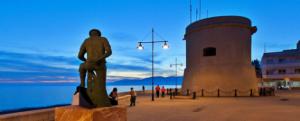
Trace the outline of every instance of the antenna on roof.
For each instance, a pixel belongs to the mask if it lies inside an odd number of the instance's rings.
[[[207,19],[208,17],[208,8],[206,12],[207,12]]]
[[[264,42],[264,53],[266,53],[266,44]]]
[[[201,9],[202,5],[201,7],[202,2],[203,1],[199,0],[199,19],[201,19],[201,10],[202,8]]]
[[[190,0],[190,23],[192,23],[192,0]]]
[[[196,8],[196,22],[198,19],[198,8]]]

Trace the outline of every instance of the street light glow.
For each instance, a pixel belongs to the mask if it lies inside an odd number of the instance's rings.
[[[141,50],[145,49],[144,48],[141,42],[140,41],[137,47],[137,49]]]
[[[163,47],[163,49],[169,49],[169,44],[168,46],[167,41],[165,41]]]

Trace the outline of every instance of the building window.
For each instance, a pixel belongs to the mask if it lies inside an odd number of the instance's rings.
[[[277,61],[280,63],[286,62],[285,61],[285,59],[281,58]]]
[[[286,70],[284,69],[279,69],[278,72],[278,74],[286,74]]]
[[[273,73],[273,71],[269,70],[267,70],[266,73],[266,75],[272,75]]]
[[[298,74],[300,74],[300,69],[295,69],[295,73]]]
[[[273,63],[273,59],[267,59],[267,64],[272,64]]]
[[[203,56],[216,56],[216,48],[212,47],[206,47],[208,48],[204,48],[203,51]]]

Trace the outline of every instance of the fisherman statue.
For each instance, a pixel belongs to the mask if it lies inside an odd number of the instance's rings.
[[[110,56],[112,54],[111,47],[107,39],[106,38],[101,36],[101,32],[100,31],[96,29],[92,29],[89,33],[89,38],[85,39],[80,48],[80,50],[78,54],[78,58],[82,61],[84,62],[79,66],[80,78],[80,82],[81,80],[80,86],[77,87],[77,91],[75,91],[80,93],[79,100],[79,105],[85,107],[106,107],[111,106],[111,105],[106,89],[106,71],[107,73],[106,64],[106,58]],[[87,89],[85,88],[86,73],[88,78],[87,81]],[[86,58],[85,54],[87,54]]]

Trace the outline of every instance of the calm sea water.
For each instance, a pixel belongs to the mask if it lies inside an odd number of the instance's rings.
[[[55,105],[66,104],[70,104],[72,100],[72,96],[76,88],[76,85],[44,85],[28,84],[24,85],[8,84],[1,84],[0,87],[0,111],[13,110],[25,108],[30,108],[43,107]],[[141,85],[125,86],[120,86],[108,85],[107,87],[107,91],[109,92],[113,89],[111,88],[117,87],[119,92],[124,92],[129,91],[132,86],[135,90],[142,90],[142,86]],[[151,90],[151,85],[147,85],[145,86],[146,90]],[[165,85],[166,88],[173,88],[176,86],[172,85]]]

